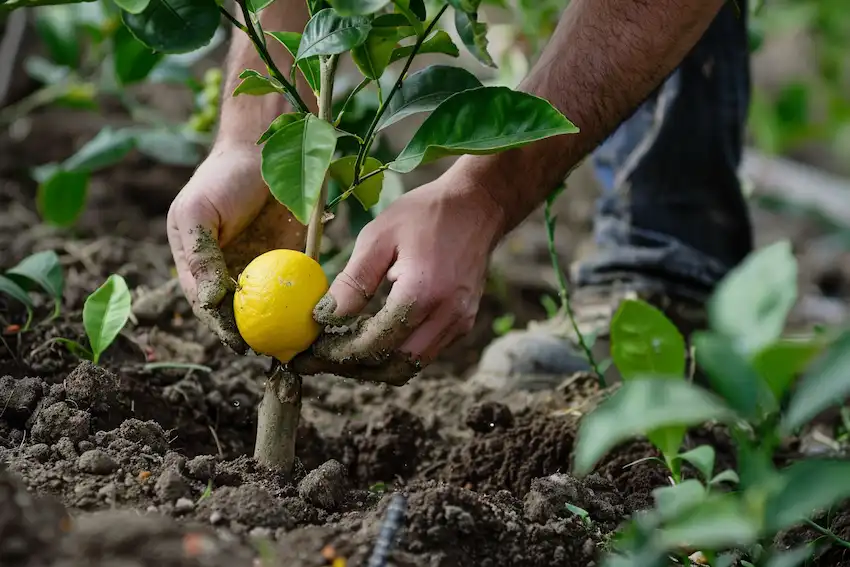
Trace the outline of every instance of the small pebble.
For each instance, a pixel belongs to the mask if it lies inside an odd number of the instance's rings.
[[[327,510],[332,509],[339,505],[346,493],[347,477],[345,467],[337,461],[332,459],[324,463],[314,470],[307,474],[298,486],[299,497],[317,507]]]
[[[172,502],[181,497],[186,496],[189,492],[189,487],[179,472],[173,468],[167,468],[162,472],[157,480],[155,487],[156,494],[162,502]]]
[[[81,453],[85,453],[85,452],[95,448],[95,444],[86,440],[82,440],[77,445],[78,449]]]
[[[146,511],[150,513],[154,513],[158,512],[158,508],[156,506],[152,505],[151,505],[146,508]]]
[[[194,502],[188,498],[182,497],[176,501],[174,509],[175,513],[181,514],[189,512],[193,510],[195,506]]]
[[[118,468],[118,464],[110,456],[100,449],[92,449],[82,454],[77,461],[77,468],[81,471],[93,474],[104,475],[112,473]]]
[[[270,528],[260,527],[256,527],[249,531],[249,537],[259,539],[272,539],[272,531]]]
[[[221,523],[224,519],[223,515],[219,512],[215,511],[211,513],[209,520],[211,524],[216,525]]]

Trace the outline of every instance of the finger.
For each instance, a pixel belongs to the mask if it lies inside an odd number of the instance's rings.
[[[409,337],[400,349],[401,352],[409,355],[414,359],[418,360],[425,366],[435,359],[442,349],[453,341],[461,333],[458,324],[461,319],[461,314],[446,304],[443,304],[430,315]]]
[[[291,361],[290,365],[294,371],[303,376],[311,376],[321,374],[327,374],[364,381],[389,384],[395,386],[402,386],[420,372],[420,365],[406,356],[396,352],[379,361],[370,361],[366,363],[350,359],[342,361],[334,355],[333,343],[337,338],[325,337],[317,342],[312,349],[300,354]]]
[[[190,304],[194,307],[197,302],[197,289],[194,277],[189,269],[188,262],[179,228],[176,215],[169,212],[167,220],[167,235],[178,277],[183,292]]]
[[[394,245],[387,239],[373,236],[367,227],[358,238],[352,255],[343,271],[335,278],[326,295],[317,305],[314,314],[317,321],[323,324],[344,324],[343,319],[358,314],[364,309],[382,281],[394,259]]]
[[[205,308],[213,308],[218,306],[228,292],[232,291],[235,287],[230,279],[223,254],[218,241],[218,213],[210,206],[195,202],[192,206],[183,208],[180,213],[183,218],[179,220],[181,240],[189,272],[194,280],[199,304]]]

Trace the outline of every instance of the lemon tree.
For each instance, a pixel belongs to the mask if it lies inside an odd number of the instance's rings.
[[[311,16],[301,33],[263,28],[259,17],[275,0],[235,0],[232,4],[213,0],[98,0],[109,4],[120,15],[121,29],[147,49],[152,58],[190,53],[209,46],[222,22],[228,22],[250,39],[264,65],[262,69],[245,69],[232,96],[281,97],[288,101],[289,111],[274,119],[256,143],[262,146],[262,175],[272,195],[308,228],[304,253],[279,251],[259,257],[241,274],[234,307],[238,328],[252,347],[280,361],[268,383],[260,410],[256,457],[267,465],[289,472],[294,464],[294,443],[301,401],[301,380],[284,365],[293,355],[309,346],[319,332],[309,314],[327,286],[317,263],[324,220],[337,204],[353,197],[365,211],[385,201],[381,195],[385,185],[399,186],[396,177],[444,157],[466,154],[491,154],[546,138],[578,132],[576,127],[545,99],[503,87],[484,86],[472,73],[440,63],[409,73],[414,60],[423,53],[456,58],[461,51],[441,25],[453,25],[466,50],[485,66],[496,67],[488,51],[487,26],[478,12],[483,0],[314,0],[305,0]],[[425,117],[407,145],[394,158],[381,160],[373,151],[379,132],[413,116]],[[335,109],[333,96],[337,67],[343,57],[349,57],[363,78]],[[366,96],[377,100],[363,130],[345,131],[346,113],[357,107],[356,98]],[[63,185],[84,186],[87,171],[59,166],[45,173],[45,180],[63,171]],[[0,0],[0,13],[21,7],[78,3],[74,0]],[[273,59],[267,46],[277,41],[293,56],[290,68],[282,67]],[[317,100],[318,112],[313,114],[295,87],[303,80]],[[111,155],[127,153],[138,141],[125,133],[119,144],[107,144]],[[333,200],[328,195],[331,180],[338,190]]]

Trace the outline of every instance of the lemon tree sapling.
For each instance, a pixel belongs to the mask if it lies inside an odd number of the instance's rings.
[[[232,96],[284,97],[291,110],[273,120],[256,143],[262,146],[262,176],[272,195],[308,230],[304,254],[318,261],[324,223],[337,203],[353,197],[364,210],[377,204],[387,177],[407,173],[443,157],[467,154],[492,154],[554,136],[576,133],[578,129],[545,99],[501,86],[484,86],[472,73],[444,65],[433,65],[410,74],[415,58],[425,53],[457,57],[460,52],[448,33],[438,27],[448,11],[458,35],[470,53],[486,66],[495,67],[488,50],[487,26],[479,17],[480,0],[396,0],[306,0],[310,18],[301,33],[263,28],[259,15],[276,0],[235,0],[234,8],[216,0],[116,0],[123,24],[135,38],[157,53],[185,53],[202,48],[212,40],[222,17],[252,41],[265,69],[244,69]],[[295,429],[300,411],[300,376],[279,360],[268,382],[260,413],[260,439],[254,454],[260,462],[286,472],[291,471]],[[379,133],[410,116],[428,114],[399,155],[385,163],[376,158],[372,151]],[[339,127],[353,99],[371,92],[379,101],[365,134],[356,135]],[[338,62],[348,55],[363,77],[335,115],[332,104]],[[270,56],[269,42],[278,42],[293,56],[290,68],[283,68]],[[295,86],[304,80],[318,103],[318,112],[313,114]],[[53,3],[57,0],[31,0],[0,5],[7,8]],[[328,179],[341,187],[340,195],[328,203]],[[385,76],[389,70],[397,75],[389,81]],[[343,139],[357,143],[339,144]]]

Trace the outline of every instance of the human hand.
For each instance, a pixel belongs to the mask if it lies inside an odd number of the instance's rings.
[[[405,194],[368,224],[359,234],[351,258],[313,313],[319,324],[343,329],[339,333],[325,332],[309,351],[293,359],[293,370],[302,374],[330,373],[360,379],[402,385],[436,357],[440,351],[472,328],[483,291],[489,256],[502,234],[504,213],[485,189],[465,174],[452,169],[437,180]],[[374,316],[352,322],[366,306],[385,277],[392,283],[392,289],[383,308]]]
[[[167,216],[167,233],[181,286],[197,317],[219,336],[223,343],[238,353],[244,354],[248,349],[235,324],[232,299],[235,286],[230,274],[236,275],[255,257],[269,250],[280,248],[302,249],[306,230],[290,213],[272,197],[261,176],[261,155],[258,147],[251,143],[217,144],[172,203]]]

